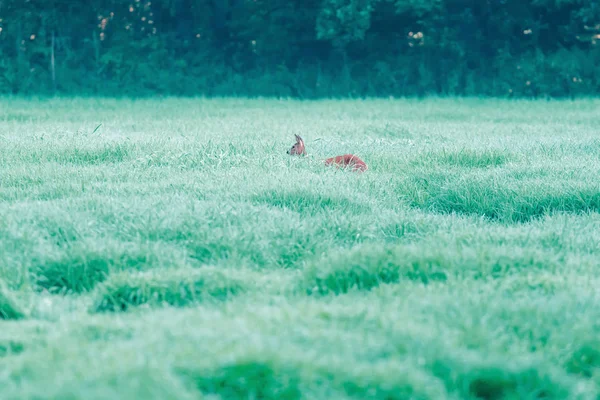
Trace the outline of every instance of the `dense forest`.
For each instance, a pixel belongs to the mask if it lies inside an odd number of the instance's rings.
[[[57,94],[128,96],[164,95],[247,96],[289,96],[305,98],[355,96],[467,95],[565,97],[596,95],[600,89],[600,1],[596,0],[0,0],[0,93],[43,95]]]

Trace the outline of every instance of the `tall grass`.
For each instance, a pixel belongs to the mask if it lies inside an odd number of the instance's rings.
[[[600,343],[596,337],[600,309],[597,273],[600,267],[600,215],[598,101],[550,102],[460,99],[317,101],[166,99],[149,100],[71,99],[36,100],[12,98],[0,100],[3,113],[20,117],[0,119],[0,329],[0,383],[4,399],[104,398],[427,399],[594,399],[600,396]],[[370,167],[364,175],[323,166],[323,158],[346,153],[357,153]],[[287,156],[295,132],[304,137],[309,157]]]

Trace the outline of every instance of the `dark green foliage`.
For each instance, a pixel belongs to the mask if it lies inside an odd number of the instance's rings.
[[[330,40],[336,45],[340,47],[344,47],[350,43],[364,39],[366,33],[370,26],[370,20],[373,6],[376,1],[370,0],[325,0],[316,21],[317,25],[317,37],[320,39],[326,39]]]
[[[203,0],[146,1],[106,0],[55,2],[4,0],[0,5],[0,93],[46,94],[57,93],[143,96],[157,94],[220,96],[225,95],[322,97],[327,96],[367,96],[439,94],[517,96],[572,96],[597,94],[600,88],[600,6],[595,2],[543,0],[532,2],[518,0],[457,2],[453,0],[281,0],[225,1]]]

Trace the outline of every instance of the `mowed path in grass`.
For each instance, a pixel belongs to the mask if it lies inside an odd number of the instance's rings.
[[[514,101],[459,99],[334,101],[219,100],[187,99],[140,100],[78,99],[28,100],[0,99],[0,386],[2,399],[95,399],[118,398],[163,399],[501,399],[597,399],[600,393],[600,101]],[[360,175],[323,166],[322,159],[346,153],[358,154],[370,167]],[[309,157],[288,157],[286,151],[294,142],[294,133],[304,137]]]

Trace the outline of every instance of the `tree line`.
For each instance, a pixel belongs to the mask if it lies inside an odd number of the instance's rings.
[[[600,2],[596,0],[0,0],[0,94],[29,94],[124,95],[289,96],[305,98],[356,96],[468,95],[566,97],[596,95],[600,89]]]

